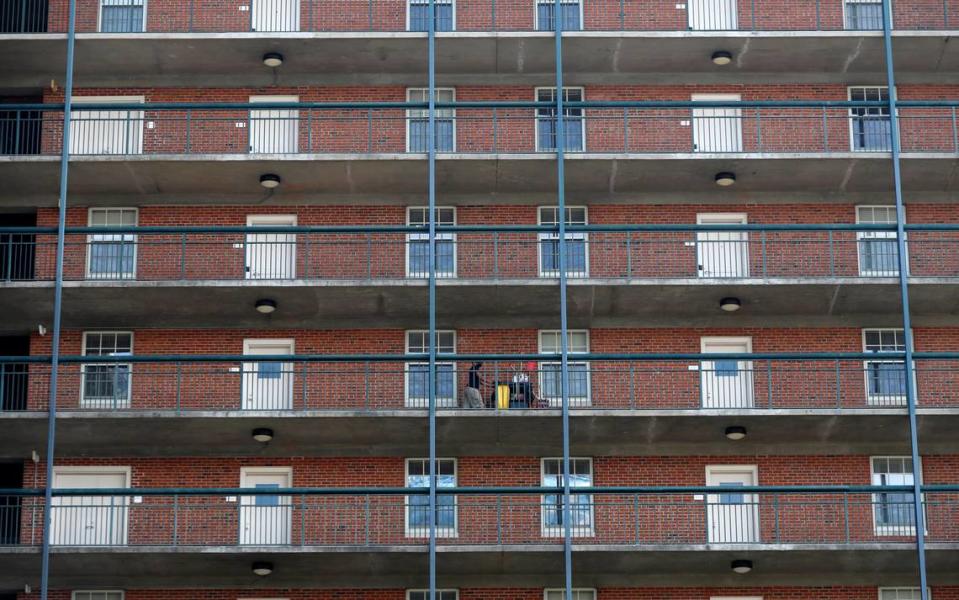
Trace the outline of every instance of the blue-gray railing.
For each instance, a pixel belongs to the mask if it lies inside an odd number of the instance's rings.
[[[684,101],[566,102],[559,121],[554,105],[544,102],[482,102],[436,103],[435,143],[438,154],[509,154],[556,153],[558,124],[563,123],[564,153],[745,155],[764,154],[883,154],[891,151],[891,121],[885,103],[866,101],[791,101],[695,102]],[[428,149],[429,104],[397,102],[375,103],[300,103],[222,103],[76,104],[70,120],[71,150],[73,156],[217,154],[291,155],[316,154],[424,154]],[[959,103],[944,101],[900,102],[898,119],[903,152],[930,154],[959,153]],[[10,154],[37,152],[46,155],[57,151],[62,130],[62,106],[55,104],[19,104],[6,106],[0,117],[0,126],[13,132],[8,139],[30,138],[4,148]]]
[[[55,547],[155,546],[159,547],[246,546],[355,546],[384,548],[426,544],[429,488],[189,488],[53,489],[50,507],[51,544]],[[580,480],[571,490],[569,514],[573,543],[583,551],[591,545],[654,546],[750,545],[773,547],[782,544],[836,544],[851,547],[891,543],[890,549],[909,549],[915,534],[912,486],[745,486],[734,490],[721,486],[653,487],[594,487]],[[439,545],[492,546],[559,545],[563,539],[562,487],[437,487],[435,517]],[[35,546],[42,532],[37,525],[44,510],[41,490],[0,490],[0,538],[6,546]],[[930,542],[959,543],[959,486],[925,485],[921,497]]]
[[[243,0],[238,7],[189,0],[177,11],[157,11],[146,0],[114,0],[108,3],[95,0],[79,0],[79,8],[92,16],[77,29],[79,33],[99,32],[112,34],[190,32],[256,32],[280,34],[294,32],[426,32],[430,23],[428,0],[389,3],[366,0],[346,3],[323,0]],[[852,2],[840,0],[818,0],[762,2],[743,0],[737,3],[691,3],[682,7],[651,4],[640,0],[607,0],[603,2],[563,0],[560,10],[564,35],[581,31],[877,31],[882,30],[882,5],[878,2]],[[520,12],[510,0],[454,0],[436,0],[434,23],[435,32],[536,31],[553,32],[556,10],[552,1],[529,0]],[[48,11],[48,0],[11,0],[4,3],[0,18],[0,33],[64,32],[66,21],[61,13]],[[918,0],[897,0],[894,4],[894,24],[899,30],[948,29],[959,27],[959,19],[947,2],[925,3]]]
[[[429,273],[428,231],[424,226],[398,226],[70,227],[65,230],[65,279],[72,281],[182,281],[189,280],[226,281],[326,280],[389,281],[426,278]],[[894,278],[899,274],[896,225],[842,224],[795,225],[787,224],[723,225],[567,225],[564,270],[570,279],[775,279]],[[435,268],[438,279],[503,280],[518,279],[556,279],[560,271],[559,229],[555,226],[518,225],[506,226],[462,225],[436,227]],[[54,274],[56,230],[48,227],[0,228],[0,281],[50,280]],[[909,276],[946,279],[959,277],[959,224],[914,224],[906,226]]]
[[[171,415],[187,415],[202,411],[357,412],[383,414],[424,411],[428,408],[429,354],[394,355],[276,355],[60,356],[58,407],[59,412],[163,411]],[[906,407],[906,375],[903,352],[868,352],[860,353],[635,354],[569,353],[567,392],[570,409],[585,411],[676,411],[693,413],[717,410],[749,413],[770,409],[804,409],[895,414]],[[436,357],[435,407],[480,412],[559,410],[561,406],[561,354],[496,355],[439,353]],[[922,409],[959,408],[959,353],[919,352],[915,354],[916,395]],[[7,410],[45,411],[50,375],[49,356],[0,357],[0,366],[8,369],[5,382],[17,402],[4,403]]]

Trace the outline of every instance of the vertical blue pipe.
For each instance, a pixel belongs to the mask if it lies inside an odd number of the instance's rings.
[[[566,249],[565,198],[565,130],[563,86],[562,0],[554,0],[553,11],[555,34],[555,65],[556,87],[555,99],[556,109],[557,200],[558,221],[559,283],[561,350],[562,439],[563,465],[563,499],[565,600],[572,600],[572,548],[570,475],[569,401],[568,341]]]
[[[436,357],[436,214],[435,165],[436,143],[435,130],[435,0],[429,0],[428,35],[428,164],[429,264],[428,299],[429,371],[428,375],[429,415],[429,559],[429,600],[436,600],[436,485],[436,380],[437,374]]]
[[[46,453],[46,482],[44,496],[43,527],[41,566],[41,600],[48,600],[49,582],[52,491],[55,445],[57,396],[60,346],[64,254],[70,148],[70,124],[72,105],[75,37],[76,0],[70,0],[69,9],[63,119],[62,146],[61,150],[58,213],[58,221],[52,338],[50,388],[48,407],[48,425]]]
[[[921,489],[921,468],[917,427],[913,349],[908,282],[908,261],[905,236],[905,209],[902,189],[900,155],[901,151],[897,107],[897,98],[892,46],[892,15],[891,0],[883,0],[883,26],[890,118],[892,159],[896,208],[898,267],[905,349],[904,366],[906,377],[906,390],[913,471],[913,494],[918,568],[920,577],[921,600],[929,600],[925,550],[925,528]]]

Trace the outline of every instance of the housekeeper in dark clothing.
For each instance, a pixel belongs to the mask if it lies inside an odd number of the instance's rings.
[[[482,385],[482,379],[479,372],[483,365],[483,362],[475,362],[468,371],[468,382],[463,395],[463,402],[462,407],[467,408],[485,408],[480,389]]]

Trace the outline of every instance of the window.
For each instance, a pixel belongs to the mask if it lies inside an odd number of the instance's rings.
[[[890,115],[888,106],[877,106],[875,107],[858,107],[850,108],[851,146],[852,151],[891,151],[891,132]],[[849,101],[877,101],[888,102],[889,98],[888,88],[884,86],[873,86],[869,87],[849,87]]]
[[[864,363],[868,404],[878,406],[905,406],[907,379],[903,361],[896,359],[890,360],[869,360]],[[864,353],[904,352],[906,348],[903,329],[864,329],[863,334],[863,349]]]
[[[429,362],[416,362],[406,364],[406,406],[412,408],[429,408],[428,384],[429,380]],[[451,362],[436,362],[435,406],[448,408],[456,406],[455,364]],[[406,352],[410,354],[425,354],[429,352],[428,331],[407,331]],[[454,331],[438,330],[436,334],[436,354],[453,354],[456,350],[456,337]]]
[[[564,137],[564,150],[570,152],[582,152],[585,148],[585,127],[584,110],[580,108],[563,108]],[[557,118],[556,108],[536,108],[536,150],[542,152],[553,152],[557,150]],[[563,87],[563,102],[584,102],[584,93],[583,88],[567,88]],[[556,103],[556,88],[536,88],[536,101]]]
[[[74,591],[72,594],[72,600],[124,600],[124,591]]]
[[[429,151],[428,126],[428,109],[407,109],[407,151],[412,152],[419,152],[424,153]],[[453,152],[455,148],[455,109],[449,108],[437,108],[435,112],[434,130],[437,152]],[[409,88],[407,92],[407,102],[427,103],[429,99],[429,88]],[[451,88],[435,88],[436,102],[455,102],[455,90]]]
[[[85,408],[108,409],[129,408],[131,387],[131,365],[127,363],[112,363],[84,364],[82,368],[81,406]],[[85,332],[83,339],[83,356],[131,356],[133,349],[133,334],[129,332]]]
[[[109,33],[136,33],[145,31],[145,0],[100,0],[100,32]]]
[[[99,233],[89,235],[87,239],[88,248],[87,277],[95,279],[131,279],[135,277],[137,235],[130,233],[120,233],[113,234]],[[133,227],[137,225],[138,217],[137,210],[132,208],[90,208],[88,215],[88,223],[90,227]]]
[[[845,16],[845,29],[850,30],[879,30],[883,29],[883,5],[881,0],[845,0],[844,4]]]
[[[593,535],[593,519],[592,498],[591,494],[570,494],[570,516],[571,534],[575,537],[587,537]],[[563,494],[547,494],[542,497],[542,536],[547,537],[564,536]],[[570,458],[570,488],[592,487],[592,463],[590,458]],[[563,460],[558,458],[548,458],[542,460],[542,478],[541,482],[544,487],[563,487]]]
[[[417,278],[429,278],[429,233],[408,233],[407,238],[407,276]],[[437,232],[435,247],[435,273],[438,278],[456,278],[456,234],[449,232]],[[427,227],[429,223],[429,212],[428,207],[409,207],[407,211],[407,224],[411,226]],[[439,226],[454,226],[456,222],[456,212],[454,207],[436,207],[435,212],[435,223]]]
[[[922,600],[922,596],[920,588],[897,587],[895,588],[879,588],[879,600]],[[927,589],[927,598],[931,599],[931,591]]]
[[[427,537],[429,533],[429,495],[413,495],[407,497],[406,533],[407,537]],[[456,537],[457,524],[456,498],[452,495],[436,495],[436,530],[439,537]],[[429,459],[407,459],[406,464],[406,487],[429,487]],[[450,488],[456,487],[456,459],[436,459],[436,467],[437,487]]]
[[[567,346],[570,357],[568,361],[568,380],[569,384],[568,397],[570,407],[585,407],[590,405],[590,375],[588,362],[572,360],[572,355],[589,353],[589,335],[587,330],[567,330]],[[557,361],[540,362],[540,384],[541,396],[552,406],[562,406],[562,363]],[[541,354],[561,354],[561,335],[559,331],[540,331],[539,336],[539,350]]]
[[[582,29],[582,5],[580,0],[562,0],[560,4],[560,12],[562,19],[561,23],[563,31],[576,31]],[[536,29],[539,31],[551,31],[555,30],[555,5],[554,0],[537,0],[536,7]]]
[[[584,232],[574,232],[565,234],[566,244],[566,277],[588,277],[588,234]],[[539,258],[539,272],[541,277],[558,277],[560,272],[559,255],[560,246],[558,233],[546,232],[539,234],[540,253]],[[566,225],[588,225],[586,207],[566,207]],[[539,225],[555,227],[559,225],[558,212],[558,207],[540,207],[538,213]]]
[[[429,0],[408,0],[408,31],[425,32],[429,30]],[[453,0],[434,0],[434,10],[435,14],[434,31],[441,32],[455,31],[455,5]]]
[[[915,509],[913,505],[914,494],[901,492],[873,494],[873,509],[876,535],[904,536],[915,534]],[[914,485],[914,471],[911,457],[873,457],[871,460],[872,484],[879,486],[888,485],[893,486]]]
[[[572,600],[596,600],[596,590],[592,589],[578,589],[574,588],[570,590],[571,592]],[[544,592],[544,600],[566,600],[565,589],[546,589]]]
[[[435,600],[458,600],[458,590],[438,590],[435,591]],[[429,590],[407,590],[407,600],[430,600]]]
[[[861,231],[857,232],[859,263],[859,271],[861,276],[881,276],[890,277],[899,276],[897,235],[896,231]],[[895,206],[857,206],[856,211],[857,224],[896,224],[897,219]]]

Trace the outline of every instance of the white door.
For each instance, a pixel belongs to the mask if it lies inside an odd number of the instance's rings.
[[[713,360],[703,360],[701,366],[701,395],[703,408],[752,408],[754,404],[752,362],[747,360],[717,358]],[[703,354],[751,354],[751,338],[720,338],[701,338],[701,350]]]
[[[292,233],[264,233],[260,234],[248,234],[246,238],[246,262],[245,267],[246,279],[294,279],[296,275],[296,235]],[[297,220],[295,215],[253,215],[247,217],[247,225],[251,227],[275,227],[296,226]]]
[[[250,110],[249,136],[251,153],[262,153],[287,154],[296,153],[298,148],[298,111],[293,109]],[[299,102],[298,96],[250,96],[250,103],[280,103]]]
[[[743,151],[742,132],[742,114],[739,108],[718,107],[694,108],[692,112],[694,152],[738,153]],[[741,96],[737,94],[694,94],[690,97],[693,102],[700,101],[710,101],[714,102],[727,101],[741,101]]]
[[[123,496],[54,496],[51,518],[51,543],[57,545],[82,546],[102,546],[123,545],[127,544],[128,498]],[[91,470],[54,470],[54,488],[94,489],[128,488],[129,470]]]
[[[700,278],[736,278],[749,276],[749,249],[748,234],[744,231],[699,231],[697,235],[697,273]],[[747,223],[747,216],[743,214],[698,214],[697,223],[703,225],[731,225]]]
[[[730,31],[738,29],[737,0],[687,0],[689,30],[713,30]]]
[[[300,0],[252,0],[251,30],[261,32],[294,32],[300,30]]]
[[[758,497],[754,494],[746,494],[735,490],[739,487],[756,485],[756,468],[751,466],[741,467],[737,466],[731,467],[707,467],[707,486],[729,487],[730,491],[707,495],[707,522],[709,543],[747,543],[759,541]]]
[[[262,362],[245,362],[242,368],[242,406],[243,410],[288,410],[292,408],[294,378],[293,363],[270,361]],[[244,354],[249,356],[266,355],[290,355],[294,353],[294,340],[244,340]]]
[[[70,153],[80,155],[124,155],[141,154],[143,150],[143,127],[144,115],[143,111],[118,110],[83,110],[82,104],[123,104],[144,103],[144,96],[127,96],[91,97],[74,97],[75,109],[70,118]]]
[[[240,497],[240,531],[239,538],[240,544],[253,545],[288,545],[291,539],[292,499],[290,495],[255,495]],[[264,489],[291,487],[291,473],[289,469],[267,468],[251,468],[241,470],[241,487]]]

